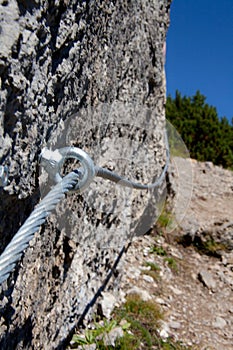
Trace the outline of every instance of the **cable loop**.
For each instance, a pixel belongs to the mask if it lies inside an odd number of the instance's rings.
[[[0,285],[6,280],[27,247],[35,232],[39,230],[40,226],[45,223],[46,219],[59,202],[64,198],[65,194],[76,191],[80,192],[87,188],[95,176],[98,176],[110,180],[123,186],[130,187],[141,190],[150,190],[160,185],[164,179],[169,165],[169,147],[166,132],[165,134],[166,156],[166,162],[162,172],[155,182],[147,185],[134,182],[108,170],[94,165],[92,160],[87,153],[80,149],[75,147],[66,147],[53,151],[43,148],[40,158],[40,162],[47,172],[51,180],[56,184],[36,207],[28,218],[18,231],[0,256]],[[65,161],[70,158],[76,159],[81,163],[81,167],[65,176],[61,177],[61,171]],[[0,186],[7,184],[7,176],[8,172],[6,167],[0,166]]]
[[[61,172],[63,166],[66,160],[71,158],[76,159],[80,162],[82,167],[78,171],[80,174],[80,179],[74,187],[70,192],[74,192],[76,191],[81,192],[87,188],[92,181],[95,175],[95,167],[93,162],[89,155],[84,151],[76,147],[71,146],[67,147],[61,148],[55,151],[48,150],[47,148],[43,148],[41,155],[41,164],[47,172],[50,178],[53,182],[58,183],[62,181],[62,177]]]
[[[87,188],[92,181],[95,176],[104,178],[116,183],[118,183],[122,186],[128,187],[140,190],[151,190],[156,187],[160,186],[164,178],[168,168],[170,155],[169,152],[169,146],[166,131],[164,135],[165,138],[166,162],[164,167],[160,175],[153,183],[147,184],[141,184],[125,178],[105,168],[94,165],[93,161],[87,153],[81,149],[72,146],[68,147],[61,148],[54,151],[49,150],[46,148],[43,149],[41,155],[41,164],[47,172],[50,178],[53,182],[57,183],[62,181],[61,170],[64,164],[65,160],[70,158],[74,158],[81,162],[82,167],[77,170],[80,174],[80,178],[78,182],[72,190],[68,191],[71,193],[76,191],[81,192]]]
[[[59,150],[60,152],[63,156],[62,163],[61,162],[62,166],[67,159],[71,158],[76,159],[80,162],[82,166],[81,170],[80,170],[82,175],[72,191],[71,192],[75,191],[79,191],[80,192],[84,190],[89,186],[93,179],[95,175],[95,167],[93,161],[88,154],[84,151],[76,147],[64,147]]]

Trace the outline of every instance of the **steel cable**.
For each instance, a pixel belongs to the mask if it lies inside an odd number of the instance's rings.
[[[55,181],[60,180],[59,181],[35,208],[29,217],[18,231],[0,256],[0,285],[6,280],[18,261],[19,261],[33,236],[38,230],[41,225],[45,223],[46,219],[59,202],[62,200],[67,192],[80,191],[87,187],[95,176],[101,177],[120,184],[120,185],[141,190],[150,190],[160,185],[164,178],[168,168],[170,155],[167,137],[165,132],[166,158],[166,162],[162,172],[157,180],[153,183],[146,185],[134,182],[123,177],[107,169],[96,166],[94,164],[90,157],[82,150],[72,147],[67,147],[59,150],[63,157],[57,162],[49,158],[48,159],[46,164],[48,173],[52,168],[52,177]],[[70,157],[78,159],[83,166],[77,170],[71,172],[63,178],[60,176],[59,171],[65,159]],[[46,161],[46,156],[43,160]]]
[[[73,171],[64,177],[61,182],[56,185],[52,189],[43,199],[37,206],[26,221],[18,231],[2,253],[0,257],[0,285],[6,280],[18,261],[19,261],[24,251],[27,247],[34,234],[38,231],[39,227],[46,221],[46,219],[59,202],[64,198],[66,193],[70,191],[77,183],[80,177],[80,171]]]
[[[102,178],[107,179],[113,182],[118,183],[122,186],[128,187],[140,190],[148,190],[153,189],[161,184],[168,169],[170,156],[167,134],[165,131],[165,136],[166,156],[166,162],[162,172],[156,181],[150,184],[141,184],[125,178],[107,169],[101,167],[95,166],[95,175]]]

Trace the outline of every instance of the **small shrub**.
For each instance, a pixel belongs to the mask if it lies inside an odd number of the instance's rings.
[[[179,342],[176,342],[169,338],[165,341],[159,336],[158,331],[159,323],[163,316],[158,305],[152,301],[143,301],[137,294],[128,296],[126,303],[120,308],[115,310],[115,318],[118,319],[125,318],[131,325],[130,330],[131,334],[125,334],[125,336],[118,341],[116,349],[121,350],[134,350],[143,349],[147,350],[151,349],[160,350],[190,350],[192,348],[186,347]]]
[[[166,256],[167,254],[166,250],[162,247],[158,246],[152,246],[149,252],[151,253],[155,253],[157,255],[162,256]]]
[[[185,235],[181,237],[177,237],[177,243],[181,244],[185,247],[191,246],[191,245],[200,253],[219,258],[221,255],[220,251],[225,251],[228,249],[227,248],[223,243],[219,243],[215,241],[212,237],[205,237],[195,236],[193,240],[190,235],[188,234]]]
[[[104,320],[103,324],[96,324],[94,329],[86,331],[83,337],[76,335],[74,335],[72,340],[73,342],[72,348],[76,349],[79,345],[84,346],[88,344],[96,344],[96,350],[136,350],[140,349],[149,350],[155,349],[156,350],[191,350],[191,347],[186,347],[179,342],[176,342],[169,338],[165,341],[160,337],[158,332],[159,322],[163,317],[159,307],[154,301],[143,301],[136,293],[127,297],[125,304],[115,310],[112,316],[112,320],[110,321]],[[103,338],[100,337],[109,332],[120,324],[124,332],[124,336],[116,340],[115,346],[104,345]]]
[[[207,255],[218,257],[219,257],[219,251],[224,250],[227,248],[223,244],[215,242],[214,239],[211,238],[205,241],[198,240],[194,241],[194,246],[201,252]]]
[[[114,320],[109,321],[105,319],[103,322],[103,324],[95,323],[95,328],[86,330],[84,336],[82,336],[75,334],[72,339],[73,345],[74,343],[73,348],[74,348],[79,345],[86,345],[95,343],[98,347],[97,346],[98,349],[103,346],[104,346],[103,343],[102,339],[106,333],[108,333],[114,328],[118,325],[116,321],[117,320],[112,319]]]
[[[158,305],[151,301],[143,301],[138,295],[134,294],[128,297],[126,303],[120,309],[116,310],[117,317],[123,318],[127,320],[131,325],[130,329],[133,333],[136,339],[140,340],[139,344],[142,342],[146,344],[150,348],[153,344],[153,333],[156,333],[158,328],[159,322],[163,317],[163,316]],[[133,349],[138,349],[138,347],[130,347]]]

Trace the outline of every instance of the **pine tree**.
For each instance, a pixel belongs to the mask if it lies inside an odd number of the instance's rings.
[[[206,97],[199,92],[198,90],[193,97],[182,96],[180,92],[176,91],[175,99],[168,95],[166,106],[166,118],[170,121],[180,134],[189,150],[191,157],[201,161],[212,161],[214,164],[233,169],[233,117],[230,125],[226,117],[220,118],[218,116],[216,108],[205,103]]]

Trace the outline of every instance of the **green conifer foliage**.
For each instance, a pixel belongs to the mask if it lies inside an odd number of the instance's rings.
[[[180,134],[189,150],[191,157],[201,161],[212,161],[214,164],[233,169],[233,117],[230,124],[226,117],[219,118],[217,114],[216,108],[205,103],[206,97],[199,92],[198,90],[193,97],[182,96],[180,92],[176,90],[176,95],[174,99],[170,96],[168,96],[166,106],[166,118],[170,121]]]

